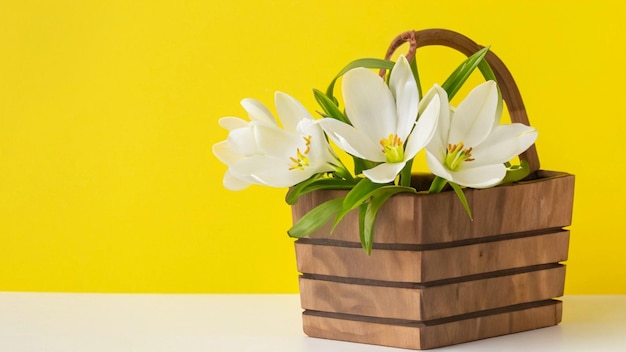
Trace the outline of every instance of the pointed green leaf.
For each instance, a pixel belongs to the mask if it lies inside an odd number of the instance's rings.
[[[492,80],[497,82],[496,76],[495,75],[491,67],[487,61],[485,60],[481,60],[478,65],[478,68],[485,79],[486,80]]]
[[[333,100],[334,96],[334,87],[337,80],[351,69],[359,67],[379,69],[392,69],[395,63],[391,61],[373,58],[364,58],[353,61],[344,67],[336,76],[331,82],[326,92],[326,96]]]
[[[322,203],[314,208],[306,214],[295,224],[288,231],[288,236],[298,238],[306,236],[312,233],[324,225],[340,210],[343,203],[343,197],[339,197]]]
[[[322,92],[316,89],[313,90],[315,99],[324,111],[327,117],[334,118],[348,124],[350,124],[348,119],[342,111],[338,108],[337,104]]]
[[[352,189],[359,179],[354,179],[348,180],[333,178],[324,178],[322,179],[317,179],[310,182],[304,181],[306,184],[301,183],[289,190],[287,194],[286,199],[287,204],[292,205],[296,203],[298,198],[303,195],[317,190],[323,190],[340,189],[347,190]]]
[[[470,207],[462,188],[457,184],[453,182],[449,182],[449,183],[455,192],[465,209],[471,221],[473,219]]]
[[[359,206],[359,231],[360,241],[362,244],[365,243],[365,215],[369,204],[365,203]]]
[[[357,175],[361,174],[363,170],[367,170],[372,168],[378,165],[377,163],[359,158],[353,156],[354,167],[354,171],[355,175]]]
[[[364,178],[357,184],[354,187],[346,196],[344,200],[343,205],[340,211],[338,212],[333,225],[333,230],[343,218],[351,211],[367,201],[371,196],[373,192],[377,189],[385,186],[384,184],[377,184],[366,178]]]
[[[422,93],[422,89],[419,76],[416,60],[415,56],[412,61],[411,59],[410,66],[411,68],[417,85],[418,93],[418,99],[421,100],[423,96]]]
[[[308,179],[290,188],[286,195],[285,200],[287,204],[291,205],[295,204],[297,200],[301,194],[302,190],[315,181],[320,179],[321,174],[315,174]]]
[[[376,190],[372,196],[370,201],[367,206],[362,223],[363,229],[361,239],[362,246],[368,255],[370,255],[372,250],[374,234],[374,227],[377,214],[378,211],[385,202],[392,196],[399,193],[404,193],[408,192],[412,193],[416,193],[415,189],[410,187],[396,186],[385,186]]]
[[[485,47],[472,55],[465,60],[448,78],[441,86],[447,93],[450,101],[466,81],[474,70],[484,58],[490,47]]]

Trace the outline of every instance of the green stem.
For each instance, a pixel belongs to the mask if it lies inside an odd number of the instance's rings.
[[[334,167],[335,171],[335,174],[339,176],[340,178],[348,180],[354,180],[354,178],[351,173],[345,165],[332,149],[329,148],[336,162],[335,164],[330,163]]]
[[[337,158],[338,164],[339,165],[333,165],[335,168],[335,172],[338,176],[342,178],[342,179],[353,180],[354,178],[345,165],[338,159]]]
[[[432,180],[431,186],[429,190],[429,193],[438,193],[442,191],[445,186],[448,182],[448,180],[438,176],[437,175],[433,181]]]
[[[411,173],[412,169],[413,159],[409,160],[401,171],[399,180],[400,186],[410,187],[411,185]]]

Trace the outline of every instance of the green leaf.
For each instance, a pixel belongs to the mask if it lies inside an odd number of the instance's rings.
[[[472,55],[465,60],[448,78],[441,86],[447,93],[450,101],[466,81],[474,70],[484,58],[490,47],[485,47]]]
[[[286,199],[287,204],[292,205],[296,203],[298,198],[303,195],[317,190],[332,189],[341,189],[345,190],[352,189],[357,183],[359,179],[346,180],[334,178],[326,178],[322,179],[318,179],[307,182],[308,180],[301,183],[289,190],[287,194]],[[306,182],[306,184],[302,184]]]
[[[290,188],[286,195],[285,200],[287,204],[291,205],[295,204],[297,200],[301,194],[302,190],[315,181],[320,179],[321,174],[315,174],[308,179]]]
[[[322,203],[314,208],[306,214],[295,224],[288,231],[289,236],[292,237],[298,238],[306,236],[312,233],[324,225],[341,209],[344,198],[340,197]]]
[[[481,60],[478,65],[478,68],[485,79],[486,80],[492,80],[497,82],[496,76],[495,75],[491,67],[487,61],[485,60]]]
[[[461,187],[457,184],[453,182],[449,182],[449,183],[455,192],[465,209],[471,221],[473,219],[471,211],[469,204]]]
[[[415,56],[412,61],[411,59],[410,66],[417,85],[418,92],[418,96],[419,100],[421,100],[423,95],[422,93],[422,89],[419,76],[416,60]]]
[[[359,206],[359,231],[360,241],[362,244],[365,243],[365,234],[364,232],[365,228],[364,223],[365,225],[365,216],[368,206],[367,202]]]
[[[392,196],[399,193],[416,193],[415,189],[410,187],[396,186],[386,186],[378,189],[372,194],[371,199],[367,206],[365,213],[360,223],[362,227],[361,243],[363,248],[369,256],[372,250],[374,235],[374,227],[377,213],[382,205]]]
[[[516,182],[523,179],[529,175],[530,171],[528,163],[524,160],[520,160],[520,165],[508,165],[506,174],[503,180],[498,184],[505,184],[509,183]]]
[[[352,210],[358,207],[369,199],[375,190],[385,186],[385,184],[377,184],[366,178],[364,178],[357,184],[354,187],[345,197],[341,210],[338,212],[333,225],[333,230],[343,218]]]
[[[326,95],[322,92],[316,89],[313,90],[315,99],[322,108],[327,116],[341,121],[345,123],[350,124],[349,120],[347,118],[343,112],[338,108],[337,104]]]
[[[376,166],[378,164],[377,163],[370,161],[366,160],[353,156],[354,167],[354,171],[355,175],[357,175],[361,174],[363,170],[367,170],[372,168]]]
[[[353,61],[344,67],[336,76],[331,82],[326,92],[326,96],[333,100],[334,96],[334,87],[336,82],[339,78],[350,70],[354,68],[361,67],[369,68],[388,69],[392,69],[395,63],[392,61],[385,60],[373,58],[364,58]]]

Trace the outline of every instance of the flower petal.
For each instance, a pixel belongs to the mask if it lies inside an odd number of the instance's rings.
[[[498,103],[499,97],[496,83],[493,81],[487,81],[473,89],[463,101],[458,106],[451,121],[450,131],[448,143],[455,144],[462,142],[468,147],[474,147],[481,143],[490,133],[495,123],[500,117],[495,115],[498,110]]]
[[[364,169],[363,173],[367,178],[376,183],[388,183],[393,181],[405,165],[405,162],[398,163],[382,163],[371,169],[365,170]]]
[[[406,140],[413,127],[417,117],[418,107],[418,92],[417,85],[410,66],[406,58],[402,55],[395,64],[390,75],[389,88],[395,100],[398,121],[397,130],[397,134],[402,140]]]
[[[426,94],[419,105],[419,112],[420,116],[424,116],[424,110],[430,106],[431,101],[435,96],[439,96],[439,102],[440,106],[436,132],[428,144],[426,148],[437,155],[445,152],[448,142],[449,129],[451,116],[451,114],[447,93],[439,86],[435,84]]]
[[[379,144],[371,141],[353,127],[335,119],[329,118],[324,118],[317,122],[324,130],[329,138],[342,149],[349,154],[364,159],[377,162],[381,162],[385,161],[385,156]]]
[[[441,106],[441,100],[438,94],[435,94],[421,115],[407,141],[405,152],[405,160],[413,158],[420,150],[426,146],[437,132],[437,124],[439,119]],[[447,111],[447,105],[443,108]]]
[[[448,169],[444,165],[442,161],[434,154],[428,150],[426,152],[427,160],[427,164],[430,171],[435,175],[443,178],[450,181],[452,180],[452,176]]]
[[[381,139],[397,132],[397,120],[395,102],[390,91],[382,79],[372,71],[364,68],[356,68],[349,71],[344,75],[342,89],[347,116],[355,129],[361,133],[361,137],[366,136],[374,143],[378,143]]]
[[[305,139],[301,136],[297,135],[275,127],[268,126],[263,124],[254,125],[253,131],[258,147],[262,154],[282,158],[286,160],[290,157],[295,156],[298,148],[303,152],[306,148]]]
[[[290,132],[296,132],[296,127],[302,119],[314,119],[307,110],[306,110],[302,104],[292,97],[282,92],[275,92],[275,104],[277,112],[284,129]]]
[[[257,100],[252,98],[244,98],[240,103],[248,113],[251,120],[256,121],[261,121],[275,125],[277,125],[275,120],[272,114],[267,107]]]
[[[325,164],[324,170],[318,172],[332,171],[334,169],[330,165],[330,163],[336,163],[337,158],[335,157],[320,125],[316,123],[308,123],[311,121],[303,120],[298,124],[297,129],[302,135],[310,137],[310,161],[312,165],[318,165]]]
[[[493,164],[479,167],[463,168],[457,171],[451,172],[452,181],[466,187],[479,188],[487,188],[497,184],[506,176],[506,167],[502,164]]]
[[[223,128],[230,131],[239,128],[247,127],[248,123],[246,120],[236,117],[227,116],[219,119],[218,124]]]
[[[223,184],[226,189],[233,191],[237,191],[242,190],[248,187],[249,187],[250,183],[241,179],[238,178],[231,173],[230,170],[227,170],[224,176],[223,180]]]
[[[240,154],[234,152],[230,147],[227,141],[222,141],[217,143],[212,146],[212,151],[215,156],[224,164],[229,165],[243,158]]]
[[[493,164],[506,163],[530,147],[536,140],[538,133],[534,128],[518,123],[496,126],[492,131],[488,138],[486,139],[472,151],[472,158],[475,159],[472,163],[472,167]]]
[[[283,187],[290,187],[300,182],[305,180],[314,174],[314,170],[308,168],[303,170],[296,169],[291,171],[288,161],[280,158],[264,156],[255,156],[243,159],[231,166],[231,171],[237,176],[241,175],[249,177],[257,183],[263,185],[282,188]]]
[[[246,127],[233,130],[228,134],[227,141],[229,146],[233,152],[243,156],[247,156],[252,155],[260,153],[259,152],[253,132],[251,127]]]

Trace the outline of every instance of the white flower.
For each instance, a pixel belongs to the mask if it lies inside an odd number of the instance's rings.
[[[402,55],[391,71],[389,86],[373,72],[364,68],[355,68],[346,73],[343,78],[342,90],[347,116],[352,125],[347,124],[335,119],[327,118],[320,120],[319,123],[332,141],[345,151],[354,156],[381,164],[362,172],[366,177],[377,183],[392,182],[408,161],[414,157],[431,139],[436,128],[441,102],[439,90],[427,95],[430,99],[419,102],[417,86],[409,64]],[[417,123],[418,111],[422,112]]]
[[[223,181],[225,188],[232,190],[241,190],[252,184],[257,184],[275,187],[289,187],[307,179],[317,173],[332,171],[336,159],[332,153],[320,127],[314,123],[313,118],[299,102],[285,93],[275,92],[275,105],[283,127],[280,128],[270,111],[261,103],[253,99],[244,99],[241,103],[252,121],[248,121],[234,117],[225,117],[219,120],[220,125],[230,131],[227,140],[213,145],[213,153],[224,163],[229,166]]]
[[[518,123],[503,125],[498,125],[501,111],[501,102],[495,81],[488,81],[473,89],[454,111],[442,111],[436,135],[432,139],[426,148],[428,165],[432,173],[447,180],[463,186],[478,188],[484,188],[496,185],[505,177],[506,169],[504,163],[509,161],[532,145],[537,137],[537,132],[534,128]]]

